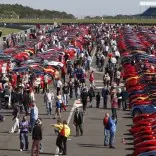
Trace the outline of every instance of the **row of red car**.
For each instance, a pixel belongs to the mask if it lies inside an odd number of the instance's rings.
[[[38,32],[36,37],[31,38],[32,34],[30,35],[31,39],[29,39],[23,43],[20,43],[14,47],[9,48],[4,50],[4,52],[0,54],[0,71],[2,71],[2,69],[3,65],[7,63],[8,63],[9,65],[10,59],[13,64],[13,69],[10,69],[8,65],[7,71],[9,72],[13,72],[17,73],[18,72],[20,74],[28,71],[32,71],[36,76],[40,76],[42,80],[45,73],[49,75],[49,81],[50,83],[53,78],[57,78],[60,77],[60,71],[66,66],[65,55],[68,55],[68,59],[71,60],[76,54],[78,50],[82,52],[84,44],[89,40],[85,39],[85,35],[88,35],[89,31],[89,27],[87,26],[71,27],[73,26],[62,26],[58,28],[56,28],[52,33],[48,32],[44,33],[42,30]],[[46,50],[46,51],[40,53],[36,53],[35,46],[36,44],[39,48],[37,49],[40,49],[44,47],[47,43],[51,45]],[[52,42],[61,42],[61,45],[59,46],[55,44],[51,44]],[[54,41],[54,37],[55,35],[56,39]]]
[[[151,47],[156,40],[155,41],[151,40],[146,37],[146,32],[139,28],[135,30],[131,27],[126,27],[121,30],[121,35],[119,36],[118,45],[120,51],[122,55],[122,64],[124,72],[124,78],[126,82],[125,85],[129,94],[129,100],[131,111],[133,118],[133,125],[129,131],[133,135],[134,141],[134,156],[143,156],[156,155],[156,68],[155,70],[156,62],[156,58],[152,51]],[[154,35],[150,34],[149,37],[154,36]]]

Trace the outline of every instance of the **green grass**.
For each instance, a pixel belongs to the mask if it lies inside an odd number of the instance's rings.
[[[77,19],[79,20],[73,19],[59,19],[55,20],[51,19],[38,19],[34,20],[36,19],[31,20],[21,19],[0,19],[0,22],[2,22],[6,23],[4,22],[8,23],[6,22],[13,23],[51,23],[55,22],[60,23],[103,23],[101,22],[108,23],[131,23],[129,24],[138,23],[152,24],[156,24],[156,19],[102,19],[104,20],[100,19]]]
[[[6,28],[0,27],[0,29],[2,32],[2,36],[5,36],[12,33],[16,33],[22,31],[19,29]]]

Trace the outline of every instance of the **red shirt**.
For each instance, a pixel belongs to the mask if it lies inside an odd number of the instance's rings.
[[[112,99],[111,107],[114,108],[118,108],[118,99],[116,97]]]

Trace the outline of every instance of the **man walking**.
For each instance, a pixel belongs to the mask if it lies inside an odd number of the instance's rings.
[[[107,104],[109,91],[107,86],[104,86],[104,88],[102,90],[103,104],[103,108],[107,109],[105,108],[107,108]]]
[[[65,81],[65,84],[62,89],[63,93],[63,97],[64,105],[67,106],[68,104],[68,97],[69,91],[69,87]]]
[[[92,105],[93,97],[95,97],[95,92],[93,88],[94,87],[90,87],[89,92],[88,90],[88,94],[90,102],[90,106],[92,109]]]
[[[63,153],[61,154],[63,155],[67,155],[67,139],[70,135],[70,129],[68,125],[67,126],[67,122],[65,119],[63,122],[63,127],[60,132],[59,135],[60,133],[60,140],[59,147]]]
[[[57,86],[57,96],[61,90],[62,86],[62,82],[61,82],[60,78],[58,78],[56,86]]]
[[[24,116],[22,121],[19,123],[20,135],[20,151],[26,150],[27,152],[28,148],[28,138],[29,126],[29,122],[27,120],[26,116]]]
[[[83,113],[79,111],[79,108],[76,108],[76,111],[74,115],[74,119],[73,124],[76,128],[76,136],[79,136],[79,129],[82,137],[83,134],[83,130],[82,126],[83,120]]]
[[[121,93],[122,99],[122,104],[123,110],[124,112],[127,108],[127,104],[128,96],[128,91],[127,93],[126,89],[125,87]]]
[[[31,156],[39,156],[40,144],[41,139],[42,141],[42,128],[39,122],[36,122],[32,132],[32,138],[33,142],[32,145]],[[36,149],[36,153],[35,155],[35,151]]]
[[[44,96],[44,101],[46,105],[47,111],[47,115],[52,115],[52,104],[54,99],[54,95],[52,91],[51,93],[49,89],[48,89]]]
[[[81,94],[81,99],[83,107],[83,109],[84,113],[85,113],[87,105],[87,103],[88,93],[86,88],[83,88]]]
[[[30,118],[31,132],[33,130],[35,123],[38,118],[38,109],[35,103],[33,102],[30,114]]]
[[[116,127],[117,121],[115,116],[113,114],[112,117],[109,118],[108,124],[110,128],[110,137],[109,144],[110,148],[115,148],[114,143],[115,135],[116,131]]]
[[[110,114],[106,113],[104,119],[103,118],[104,132],[104,146],[108,146],[109,142],[109,134],[110,128],[108,123],[109,119],[109,115]]]

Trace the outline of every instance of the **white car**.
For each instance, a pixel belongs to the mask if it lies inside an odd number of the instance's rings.
[[[45,60],[44,62],[46,65],[53,66],[58,66],[62,68],[64,65],[63,63],[55,61],[49,61]]]

